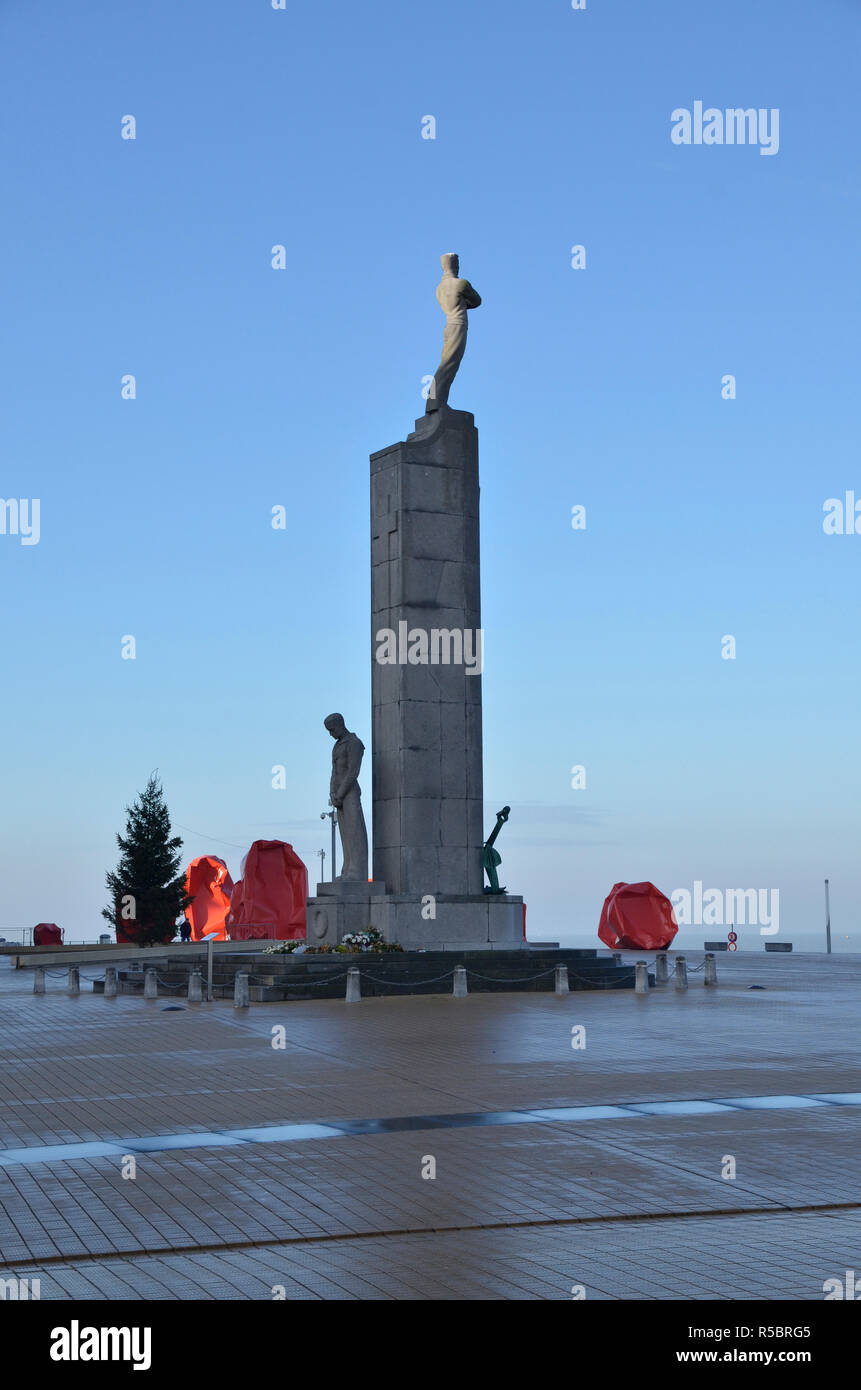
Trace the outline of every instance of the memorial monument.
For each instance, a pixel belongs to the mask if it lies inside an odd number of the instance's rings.
[[[443,276],[436,297],[446,316],[442,358],[430,386],[426,411],[407,438],[371,455],[371,595],[373,880],[362,883],[354,875],[361,858],[346,846],[354,833],[348,816],[344,872],[332,883],[320,884],[308,904],[308,944],[337,943],[346,932],[376,927],[406,949],[512,949],[523,941],[522,897],[484,890],[482,723],[483,640],[480,591],[478,437],[472,414],[449,407],[448,396],[466,348],[468,310],[482,303],[472,286],[460,276],[457,255],[442,256]],[[332,803],[343,785],[333,763],[344,738],[359,740],[331,715],[325,725],[337,740],[333,760]],[[343,765],[362,822],[355,745],[345,746]]]

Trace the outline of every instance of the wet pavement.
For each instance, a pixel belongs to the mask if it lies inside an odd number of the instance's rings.
[[[695,971],[687,994],[665,985],[642,998],[631,993],[511,994],[268,1004],[237,1012],[226,1001],[167,1010],[163,999],[66,997],[63,976],[50,974],[46,996],[32,995],[32,973],[0,967],[0,1276],[40,1279],[42,1298],[571,1299],[574,1285],[596,1298],[823,1298],[822,1282],[861,1265],[861,1079],[858,1019],[861,957],[769,954],[718,956],[719,987],[707,990]]]

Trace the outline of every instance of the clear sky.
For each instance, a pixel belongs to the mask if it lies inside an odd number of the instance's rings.
[[[481,444],[486,824],[508,802],[501,881],[526,896],[532,937],[593,942],[602,900],[616,880],[780,890],[780,937],[822,943],[823,878],[831,878],[835,946],[859,951],[859,535],[825,535],[822,504],[861,487],[858,440],[859,331],[857,101],[861,15],[857,0],[592,0],[579,12],[567,0],[289,1],[282,12],[264,0],[81,0],[77,5],[0,0],[0,156],[3,172],[2,497],[41,499],[39,544],[0,534],[2,701],[0,936],[47,919],[75,938],[97,935],[124,809],[157,767],[188,857],[214,850],[233,871],[254,837],[291,840],[316,880],[332,746],[321,719],[337,708],[370,747],[368,454],[404,438],[423,409],[422,380],[437,364],[443,322],[434,298],[441,251],[454,250],[483,299],[450,404],[475,412]],[[703,107],[779,110],[779,147],[673,144],[671,112]],[[678,945],[724,932],[693,926]],[[571,246],[586,246],[586,269],[572,269]],[[586,530],[571,529],[573,506],[586,506]],[[572,790],[572,766],[586,767],[586,788]],[[136,400],[121,398],[124,375],[136,377]],[[276,505],[287,507],[286,530],[270,526]],[[286,766],[286,789],[271,788],[276,764]],[[270,265],[277,244],[286,246],[286,270]],[[434,116],[436,139],[422,139],[422,117]],[[736,638],[736,659],[721,658],[724,636]],[[136,139],[120,138],[126,115],[136,118]],[[756,926],[739,943],[762,948]]]

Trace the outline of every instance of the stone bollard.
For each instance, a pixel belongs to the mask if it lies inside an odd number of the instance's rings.
[[[33,991],[34,995],[44,995],[46,991],[46,979],[44,967],[36,967],[34,970],[34,982]]]
[[[666,952],[657,952],[655,959],[655,977],[656,985],[662,985],[668,983],[668,957]]]
[[[555,969],[555,994],[560,995],[567,995],[569,992],[568,968],[565,966],[557,966]]]
[[[153,1000],[158,998],[158,988],[157,973],[155,968],[148,968],[145,970],[144,983],[144,999]]]
[[[468,994],[467,973],[465,967],[459,966],[454,968],[453,977],[453,997],[460,998],[465,998]]]
[[[688,987],[686,961],[685,955],[678,955],[675,962],[674,985],[677,992],[686,991]]]
[[[201,973],[197,968],[190,972],[188,980],[187,998],[189,1002],[203,1002],[203,983]]]
[[[635,993],[642,995],[648,994],[649,987],[647,962],[642,960],[635,963]]]
[[[358,968],[349,968],[347,974],[345,1002],[360,1002],[361,998],[361,993],[360,972]]]
[[[249,978],[247,973],[243,972],[239,972],[235,975],[234,994],[234,1008],[237,1009],[249,1007]]]
[[[117,998],[117,967],[105,966],[105,972],[104,989],[103,993],[105,998]]]
[[[717,986],[716,957],[714,953],[706,953],[704,958],[705,962],[704,975],[704,986]]]
[[[78,996],[80,993],[80,974],[78,966],[70,966],[68,970],[68,975],[67,992],[69,996]]]

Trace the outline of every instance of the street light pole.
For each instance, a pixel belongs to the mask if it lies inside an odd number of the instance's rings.
[[[831,952],[831,934],[830,911],[829,884],[829,880],[825,879],[826,927],[826,950],[829,955]]]
[[[337,812],[334,808],[329,811],[320,813],[320,819],[329,817],[331,822],[331,878],[333,882],[335,878],[336,858],[336,836]]]

